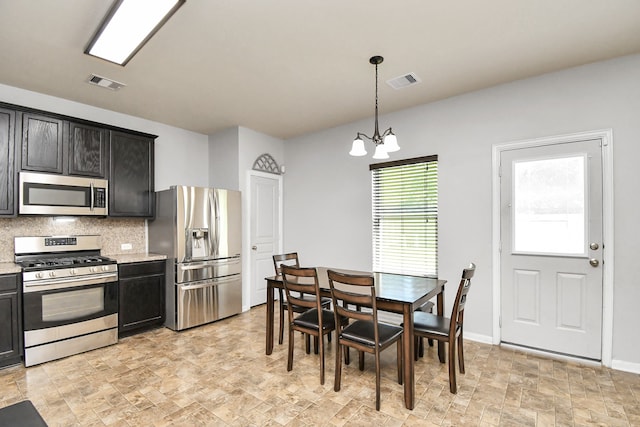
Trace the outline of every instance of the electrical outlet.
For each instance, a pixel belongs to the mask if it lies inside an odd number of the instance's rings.
[[[128,243],[125,243],[121,244],[121,250],[132,250],[132,244]]]

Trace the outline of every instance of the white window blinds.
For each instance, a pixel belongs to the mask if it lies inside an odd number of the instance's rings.
[[[373,257],[373,271],[416,275],[437,275],[438,194],[437,169],[437,155],[412,159],[371,165],[372,177]]]

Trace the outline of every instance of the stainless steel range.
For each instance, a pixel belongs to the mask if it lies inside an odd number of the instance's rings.
[[[15,262],[22,267],[25,366],[30,366],[117,343],[118,309],[118,273],[116,261],[100,255],[100,235],[72,236],[15,237]]]

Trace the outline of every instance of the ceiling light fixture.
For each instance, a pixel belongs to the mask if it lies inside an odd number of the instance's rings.
[[[375,66],[375,122],[374,135],[370,137],[363,133],[359,132],[353,142],[351,151],[348,153],[353,156],[363,156],[367,154],[364,145],[363,137],[373,142],[375,146],[374,159],[385,159],[389,158],[388,153],[398,151],[400,148],[397,143],[397,139],[391,127],[386,130],[381,134],[379,133],[378,118],[378,66],[385,59],[381,56],[374,56],[370,58],[369,62]]]
[[[117,64],[124,66],[162,26],[186,0],[117,0],[111,8],[85,51],[86,54],[98,57]]]

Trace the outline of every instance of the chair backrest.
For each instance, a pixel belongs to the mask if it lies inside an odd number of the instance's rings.
[[[368,275],[356,275],[341,273],[331,270],[327,270],[336,321],[336,325],[341,324],[338,320],[340,317],[358,320],[371,321],[376,325],[378,324],[375,286],[373,277]],[[349,308],[350,306],[361,307],[371,307],[371,311],[363,311]],[[374,328],[375,341],[379,343],[378,328]],[[347,286],[342,285],[349,285],[351,289]]]
[[[317,308],[320,312],[321,306],[319,285],[316,268],[301,268],[285,265],[281,265],[281,272],[284,286],[288,301],[292,304],[310,309]],[[302,295],[312,295],[316,298],[303,298]]]
[[[450,328],[450,334],[455,334],[457,328],[462,328],[464,315],[464,310],[468,293],[471,285],[471,279],[474,275],[476,266],[472,262],[468,267],[463,270],[452,312]]]
[[[296,267],[300,267],[298,256],[297,252],[290,253],[273,255],[273,260],[276,276],[280,276],[282,274],[281,270],[281,266],[284,265],[292,266]]]

